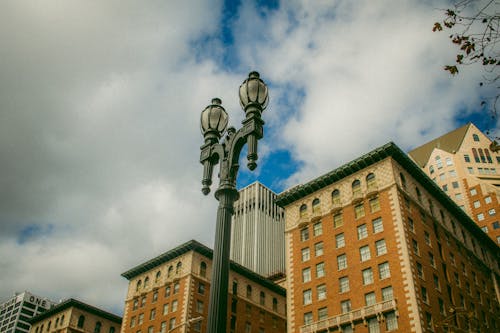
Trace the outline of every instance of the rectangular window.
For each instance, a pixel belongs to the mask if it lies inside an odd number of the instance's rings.
[[[301,241],[305,241],[309,239],[309,232],[308,228],[305,228],[300,231],[300,237]]]
[[[456,177],[457,175],[456,171],[454,170],[450,170],[449,172],[449,176],[452,177]]]
[[[302,276],[304,284],[305,283],[311,281],[311,271],[309,267],[308,268],[304,268],[302,271]]]
[[[351,301],[349,300],[343,300],[345,301],[341,301],[341,312],[343,313],[347,313],[351,311]]]
[[[392,286],[387,286],[389,287],[382,288],[382,300],[385,301],[393,300],[393,290]]]
[[[446,177],[445,173],[441,173],[439,176],[439,180],[442,181],[443,181],[447,178]]]
[[[197,300],[196,303],[196,311],[199,313],[203,313],[204,307],[204,302],[200,300]]]
[[[481,205],[480,201],[478,200],[474,201],[473,204],[474,208],[479,208]]]
[[[334,215],[334,228],[337,228],[342,226],[343,224],[343,217],[342,213],[339,213]]]
[[[385,279],[390,277],[390,270],[389,263],[387,262],[385,262],[378,265],[379,275],[380,280]]]
[[[369,319],[368,320],[368,333],[380,333],[380,328],[379,323],[377,318],[371,318]]]
[[[322,235],[323,232],[322,227],[322,222],[320,221],[313,225],[313,235],[316,236]]]
[[[310,249],[308,248],[303,248],[301,251],[302,257],[302,261],[304,262],[310,260]]]
[[[178,306],[178,302],[179,301],[176,300],[172,301],[172,305],[171,308],[172,312],[178,311],[177,310]]]
[[[464,158],[465,162],[470,163],[470,156],[468,154],[464,154]]]
[[[381,232],[385,229],[383,229],[383,225],[382,218],[378,217],[380,218],[377,218],[372,221],[373,229],[373,233],[376,233]]]
[[[367,228],[366,224],[363,224],[359,226],[358,225],[357,230],[358,240],[360,240],[366,238],[368,235],[367,230]]]
[[[365,216],[364,207],[363,203],[359,204],[354,207],[355,218],[358,219],[364,216]]]
[[[163,309],[163,315],[164,315],[168,314],[169,310],[169,304],[167,303],[168,304],[164,304]]]
[[[363,285],[372,284],[373,282],[373,272],[371,268],[368,268],[363,270],[362,271]]]
[[[479,221],[483,221],[485,218],[483,213],[479,213],[481,214],[477,214],[477,220]]]
[[[459,201],[463,199],[463,197],[461,193],[456,193],[455,196],[455,200],[458,200]]]
[[[421,287],[421,289],[422,301],[427,304],[428,304],[428,298],[427,289],[425,287]]]
[[[467,170],[469,174],[474,174],[474,170],[473,167],[467,167]]]
[[[200,282],[198,284],[198,293],[203,295],[204,293],[205,295],[205,284]]]
[[[342,293],[348,292],[350,290],[349,285],[349,278],[346,276],[339,278],[339,292]]]
[[[414,232],[414,223],[413,219],[412,219],[408,217],[408,225],[410,230]]]
[[[311,289],[310,289],[303,291],[303,304],[306,305],[311,304],[312,302],[312,293]]]
[[[340,233],[342,234],[338,234],[335,236],[336,244],[336,248],[341,248],[345,246],[345,240],[344,233]]]
[[[441,289],[441,288],[438,276],[434,274],[433,277],[434,285],[435,289],[440,291]]]
[[[446,164],[448,166],[452,166],[453,164],[453,163],[450,157],[446,157],[448,158],[445,158]]]
[[[424,273],[422,264],[418,262],[416,262],[417,276],[422,279],[424,279]]]
[[[316,264],[316,277],[319,278],[324,277],[325,275],[324,264],[323,262]]]
[[[369,200],[370,209],[371,213],[372,213],[376,212],[380,210],[380,204],[379,199],[378,197],[374,197]]]
[[[156,309],[152,309],[150,312],[150,318],[148,319],[153,320],[155,319],[156,312]]]
[[[346,254],[342,254],[342,255],[337,256],[337,262],[338,270],[342,270],[347,268],[347,258]]]
[[[323,255],[324,251],[323,242],[319,242],[314,245],[315,251],[315,256],[317,257]]]
[[[324,284],[322,284],[317,286],[317,296],[318,300],[322,300],[326,299],[326,285]]]
[[[377,256],[383,255],[387,253],[387,251],[385,239],[382,239],[375,242],[376,248],[376,252]]]
[[[448,186],[449,185],[446,184],[442,185],[442,188],[444,192],[447,192],[448,190]]]
[[[319,321],[324,320],[328,318],[328,315],[327,308],[325,307],[318,309],[318,319]]]
[[[494,221],[492,225],[494,230],[499,229],[500,227],[500,223],[498,221]]]
[[[488,212],[489,215],[492,216],[496,215],[496,211],[493,207],[492,209],[489,209]]]
[[[366,306],[370,306],[376,304],[376,297],[375,292],[365,293],[365,304]]]
[[[412,239],[412,243],[413,251],[416,255],[420,255],[418,242],[414,239]]]
[[[488,204],[492,202],[492,200],[491,196],[486,196],[484,199],[486,204]]]
[[[470,195],[473,196],[477,195],[477,191],[474,187],[473,189],[470,189]]]
[[[385,318],[386,326],[386,331],[390,331],[397,330],[398,328],[397,317],[394,311],[384,314]]]
[[[436,267],[435,262],[434,255],[430,252],[428,253],[429,257],[429,261],[431,266],[435,268]]]
[[[171,330],[175,327],[176,323],[176,318],[174,317],[175,318],[171,318],[169,321],[169,329]]]
[[[360,259],[362,262],[367,260],[371,259],[371,257],[370,250],[368,245],[367,245],[365,246],[364,246],[359,249],[360,253]]]
[[[453,181],[452,183],[452,187],[455,189],[458,189],[459,187],[459,183],[457,181]]]
[[[313,317],[312,312],[306,312],[308,313],[304,313],[304,325],[312,324],[313,320]]]

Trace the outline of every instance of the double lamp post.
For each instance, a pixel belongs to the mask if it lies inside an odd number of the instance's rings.
[[[233,212],[233,205],[239,196],[236,186],[236,182],[239,166],[238,161],[242,149],[247,143],[247,165],[250,170],[254,170],[257,165],[257,141],[263,137],[263,128],[264,122],[261,117],[262,111],[266,108],[268,101],[268,88],[256,72],[251,72],[248,77],[241,85],[239,89],[240,104],[245,113],[245,118],[242,122],[242,126],[238,131],[233,127],[227,128],[228,122],[228,114],[222,106],[219,98],[212,99],[212,103],[201,112],[201,130],[204,137],[204,143],[201,147],[200,163],[203,164],[202,192],[206,195],[210,192],[210,188],[214,166],[219,163],[219,187],[214,194],[219,203],[217,214],[215,240],[212,263],[212,275],[208,313],[207,333],[226,333],[229,272],[229,263],[231,227],[231,219]],[[221,140],[225,133],[225,137]]]

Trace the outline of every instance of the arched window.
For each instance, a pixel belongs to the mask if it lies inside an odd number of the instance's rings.
[[[340,191],[338,189],[334,189],[336,190],[332,191],[332,195],[331,193],[332,199],[332,203],[335,204],[340,204]]]
[[[44,325],[42,324],[40,328],[40,332],[43,332]]]
[[[115,333],[115,327],[111,326],[109,329],[109,333]]]
[[[367,186],[368,189],[374,189],[372,188],[376,187],[376,179],[374,173],[369,173],[366,178]]]
[[[473,140],[477,142],[481,141],[480,140],[478,135],[476,134],[471,135],[473,136]]]
[[[307,212],[307,206],[306,204],[302,204],[300,207],[299,212],[300,217],[302,217],[306,216]]]
[[[492,159],[489,152],[488,148],[485,148],[484,150],[488,163],[493,163]]]
[[[473,155],[476,163],[479,163],[480,161],[477,151],[475,148],[472,148]]]
[[[171,277],[171,276],[173,272],[173,266],[171,266],[168,268],[167,277]]]
[[[181,272],[182,266],[182,262],[179,261],[176,266],[176,274],[179,274]]]
[[[312,203],[312,207],[313,213],[319,213],[320,211],[320,199],[316,198],[315,198]]]
[[[85,317],[82,315],[80,315],[77,323],[77,327],[79,328],[83,328],[85,320]]]
[[[406,189],[406,181],[405,177],[401,172],[400,174],[400,178],[402,187],[405,189]]]
[[[251,285],[247,285],[246,292],[246,296],[247,298],[251,298],[252,296],[252,289]]]
[[[36,326],[35,333],[38,333],[39,331],[39,327],[37,327]]]
[[[481,162],[486,163],[486,159],[484,153],[483,154],[483,149],[480,148],[478,149],[481,161]]]
[[[97,321],[95,325],[94,332],[95,333],[100,333],[101,331],[101,327],[102,325],[100,321]]]
[[[59,318],[60,317],[56,318],[55,325],[55,327],[57,327],[59,323]]]
[[[419,202],[422,202],[422,198],[421,193],[418,187],[416,187],[415,190],[416,190],[417,198]]]
[[[156,274],[155,279],[155,283],[159,282],[161,275],[161,271],[158,271]]]
[[[139,291],[140,287],[141,289],[142,281],[140,280],[138,280],[136,284],[136,291]]]
[[[199,272],[200,276],[205,277],[206,277],[207,264],[203,261],[200,263],[200,267]]]
[[[355,196],[361,194],[361,184],[360,180],[356,179],[352,184],[352,190],[353,196]]]
[[[144,288],[147,288],[149,283],[149,277],[146,277],[144,281]]]
[[[261,305],[265,305],[265,294],[262,290],[260,293],[260,303]]]
[[[278,302],[277,298],[273,297],[273,311],[278,311]]]
[[[49,321],[47,327],[47,332],[51,331],[50,330],[51,325],[51,321]]]
[[[65,318],[64,313],[61,317],[60,324],[62,327],[64,324],[64,320]]]

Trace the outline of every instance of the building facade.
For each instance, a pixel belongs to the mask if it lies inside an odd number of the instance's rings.
[[[239,198],[234,205],[234,212],[232,220],[230,255],[230,259],[263,276],[276,276],[285,272],[284,236],[285,225],[283,209],[275,204],[274,201],[276,194],[260,183],[256,182],[239,191]]]
[[[409,155],[424,171],[434,181],[479,225],[481,229],[489,235],[496,243],[500,245],[500,207],[499,203],[500,191],[500,155],[494,148],[494,143],[474,125],[470,123],[410,151]]]
[[[5,333],[25,333],[29,332],[31,326],[29,320],[33,317],[49,309],[56,304],[48,299],[46,298],[40,297],[26,291],[22,293],[16,294],[11,298],[0,305],[0,332]]]
[[[74,299],[68,299],[58,304],[47,311],[31,319],[32,328],[29,333],[116,333],[120,332],[122,318],[118,316],[90,305]]]
[[[465,331],[500,332],[499,281],[500,249],[410,158],[393,143],[389,143],[347,164],[305,184],[291,188],[278,196],[277,203],[285,208],[286,234],[288,333],[326,332],[354,332],[358,333],[399,332],[434,332]]]
[[[205,332],[207,324],[211,267],[212,250],[193,240],[137,266],[121,275],[130,280],[125,303],[122,333],[130,333]],[[286,331],[285,289],[271,281],[232,261],[230,265],[228,308],[227,332],[264,333],[282,333]]]

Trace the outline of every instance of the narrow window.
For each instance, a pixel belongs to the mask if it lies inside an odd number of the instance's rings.
[[[340,204],[340,191],[337,189],[335,189],[332,193],[332,203],[335,204]]]
[[[357,196],[361,194],[361,183],[357,178],[352,184],[352,192],[353,196]]]
[[[80,315],[77,323],[77,327],[79,328],[83,328],[85,320],[85,317],[82,315]]]
[[[306,204],[302,204],[300,207],[299,212],[299,214],[301,218],[306,216],[307,212],[307,206]]]
[[[320,211],[320,200],[317,198],[315,198],[312,203],[312,207],[313,213],[319,213]]]
[[[205,277],[206,277],[207,264],[203,261],[200,263],[200,267],[199,272],[200,276]]]

